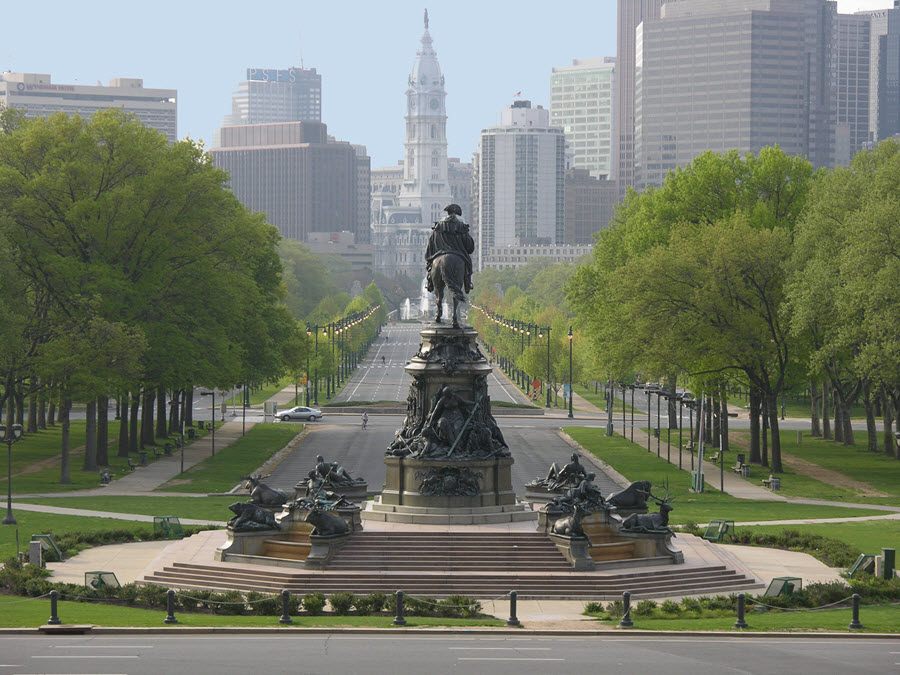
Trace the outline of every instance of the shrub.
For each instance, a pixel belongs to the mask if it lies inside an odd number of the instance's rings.
[[[303,596],[303,608],[309,615],[316,616],[321,614],[325,605],[326,599],[325,595],[320,592],[314,592]]]
[[[661,603],[659,608],[663,614],[676,614],[680,613],[680,607],[678,603],[671,600],[666,600]]]
[[[373,603],[370,595],[355,598],[354,605],[356,611],[359,616],[367,616],[372,614]]]
[[[438,603],[437,611],[440,617],[450,617],[473,618],[478,616],[482,609],[481,603],[471,597],[460,595],[452,595]]]
[[[638,616],[651,616],[657,607],[657,603],[652,600],[640,600],[636,605],[632,611],[633,615]]]
[[[251,613],[262,616],[280,616],[282,613],[282,605],[280,596],[274,597],[270,595],[266,595],[256,592],[249,592],[246,597]]]
[[[230,615],[244,615],[246,608],[244,596],[239,591],[228,591],[219,594],[211,593],[208,603],[213,606],[213,612],[217,614]]]
[[[149,608],[164,608],[166,605],[167,593],[167,589],[158,586],[150,585],[145,585],[138,588],[136,603]]]
[[[601,602],[592,601],[586,603],[584,607],[583,613],[588,615],[593,614],[599,614],[604,612],[603,606]]]
[[[699,600],[695,598],[683,597],[681,602],[681,606],[683,611],[690,612],[692,611],[700,613],[701,609],[701,604]]]
[[[624,612],[624,607],[622,599],[617,599],[607,604],[606,609],[607,613],[613,618],[618,618],[623,616]]]
[[[354,604],[356,600],[355,596],[351,593],[347,592],[339,592],[332,594],[329,598],[329,602],[334,613],[338,615],[347,615]]]
[[[368,598],[371,602],[372,612],[380,612],[385,610],[385,608],[388,603],[388,597],[383,591],[377,591],[370,594]]]
[[[699,525],[693,521],[689,520],[680,525],[673,528],[680,532],[697,536],[700,536],[703,532]]]
[[[139,587],[134,583],[130,583],[124,585],[118,589],[118,599],[122,601],[127,605],[133,605],[135,602],[138,596]]]

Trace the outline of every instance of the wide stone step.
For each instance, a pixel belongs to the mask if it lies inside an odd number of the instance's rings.
[[[410,595],[441,597],[454,594],[464,594],[483,598],[496,597],[516,589],[521,598],[584,598],[607,599],[619,597],[625,589],[638,596],[653,597],[687,594],[704,594],[743,589],[755,585],[755,581],[722,566],[710,566],[690,569],[656,568],[651,572],[612,574],[554,572],[551,579],[539,572],[530,574],[496,571],[489,572],[435,571],[410,574],[359,570],[312,573],[307,572],[285,573],[247,568],[231,568],[177,563],[147,577],[142,581],[168,587],[222,590],[230,589],[278,594],[283,588],[298,594],[320,591],[327,594],[343,591],[364,595],[378,590],[389,594],[399,589]]]

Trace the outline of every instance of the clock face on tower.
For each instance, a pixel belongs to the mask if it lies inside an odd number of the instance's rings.
[[[433,110],[437,110],[439,106],[439,102],[437,98],[432,98],[430,102],[430,106]]]

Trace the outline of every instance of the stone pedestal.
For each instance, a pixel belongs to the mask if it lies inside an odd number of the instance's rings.
[[[385,458],[386,478],[381,500],[383,504],[450,509],[457,508],[487,507],[516,504],[516,497],[511,482],[511,467],[514,460],[510,457],[473,461],[429,460],[389,456]]]
[[[574,571],[593,571],[595,568],[595,564],[589,553],[590,545],[591,545],[587,536],[577,537],[554,534],[550,534],[549,537],[566,559],[572,564]]]

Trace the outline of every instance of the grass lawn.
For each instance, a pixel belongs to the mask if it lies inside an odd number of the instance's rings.
[[[12,509],[17,522],[16,526],[0,526],[0,561],[13,557],[16,552],[16,535],[19,539],[19,551],[26,551],[32,534],[47,533],[62,534],[74,532],[97,532],[118,529],[146,533],[148,540],[152,530],[152,524],[108,518],[71,516],[18,510]]]
[[[849,631],[848,626],[852,617],[850,607],[831,610],[794,612],[773,611],[760,613],[748,610],[744,618],[749,627],[742,632],[809,631],[900,633],[900,605],[880,605],[876,606],[860,606],[860,621],[863,625],[862,631]],[[633,630],[690,631],[733,631],[736,614],[723,612],[721,617],[703,617],[691,618],[680,615],[670,619],[634,616],[632,609]],[[603,622],[615,625],[619,620]]]
[[[266,383],[262,388],[252,390],[250,394],[250,406],[257,406],[269,399],[289,385],[293,384],[290,377],[286,376],[277,382],[273,383]]]
[[[649,480],[655,486],[663,486],[667,480],[672,493],[678,496],[674,510],[670,516],[670,523],[677,524],[691,521],[701,523],[714,518],[724,518],[739,521],[760,521],[809,518],[852,517],[883,514],[883,511],[855,509],[777,502],[741,500],[719,492],[714,486],[716,477],[707,472],[707,491],[702,494],[693,494],[689,492],[691,478],[689,470],[678,470],[677,466],[657,457],[654,447],[652,452],[648,453],[645,448],[632,443],[618,435],[607,438],[602,430],[582,427],[567,427],[566,432],[586,449],[610,465],[630,480]]]
[[[882,548],[889,548],[900,549],[900,520],[882,520],[841,523],[813,524],[800,525],[756,526],[741,529],[761,533],[780,532],[786,529],[791,529],[806,533],[817,534],[826,537],[839,540],[857,548],[861,551],[871,554],[880,554]]]
[[[239,482],[240,478],[257,469],[274,454],[280,450],[302,430],[302,424],[257,424],[243,436],[211,457],[188,469],[181,477],[173,479],[158,489],[162,491],[169,491],[195,493],[217,493],[229,491]]]
[[[14,444],[12,455],[12,472],[13,476],[35,463],[44,460],[48,460],[60,456],[62,427],[58,425],[32,434],[25,434],[21,441]],[[76,448],[85,444],[85,422],[81,420],[70,421],[70,448]],[[108,425],[108,429],[111,434],[117,433],[119,423],[111,421]],[[6,462],[3,460],[0,475],[4,481],[6,478]],[[73,466],[80,466],[81,461],[73,462]],[[84,458],[82,452],[79,458]]]
[[[603,388],[599,388],[596,395],[593,387],[585,387],[576,383],[575,388],[575,392],[589,402],[604,411],[606,410],[606,401]],[[613,415],[614,421],[619,427],[621,424],[623,407],[621,398],[616,398],[614,402]],[[633,411],[636,417],[646,416],[646,414],[631,406],[629,402],[630,392],[626,393],[625,413],[629,422]],[[621,391],[616,391],[617,395],[621,395]]]
[[[176,497],[162,495],[158,497],[100,496],[20,499],[15,501],[13,507],[15,511],[15,503],[35,503],[48,506],[93,510],[127,514],[175,516],[181,518],[227,521],[234,515],[226,508],[236,501],[245,500],[247,495],[240,495],[221,497]]]
[[[164,626],[165,611],[92,603],[83,603],[60,601],[58,605],[58,615],[64,624],[87,624],[112,627],[157,627]],[[0,601],[0,626],[13,628],[34,627],[45,624],[49,615],[49,599],[30,600],[13,596],[1,596]],[[191,627],[270,627],[290,630],[291,626],[281,626],[278,622],[278,616],[237,616],[176,612],[177,625]],[[293,616],[293,627],[390,627],[394,616],[306,616]],[[464,619],[421,617],[406,617],[409,627],[423,626],[504,626],[506,622],[496,619]]]

